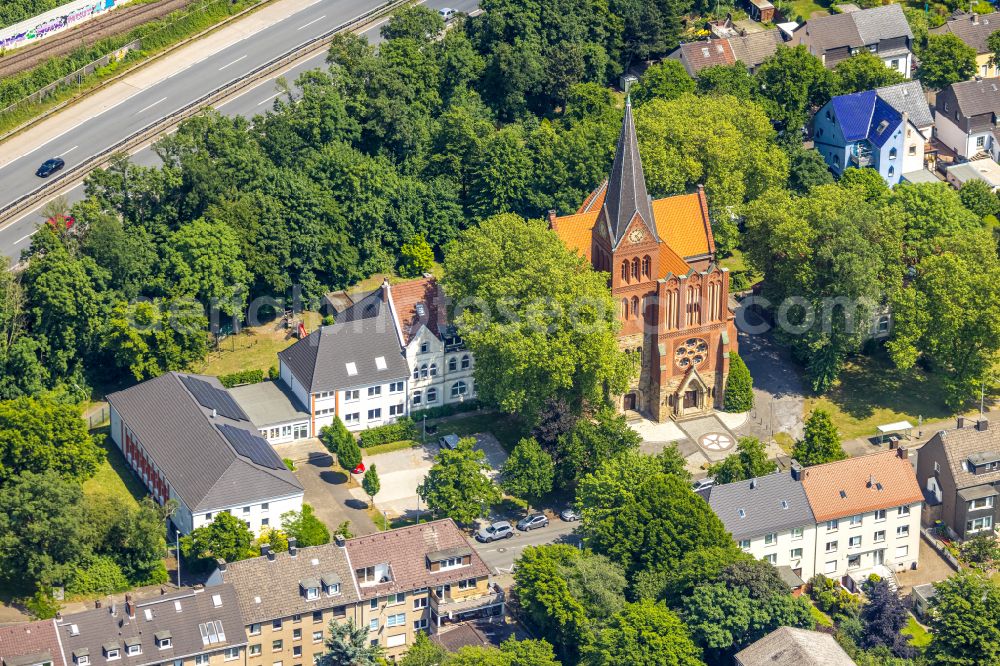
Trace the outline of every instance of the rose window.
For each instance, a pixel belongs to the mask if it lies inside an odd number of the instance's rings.
[[[708,344],[705,340],[698,338],[690,338],[678,347],[675,353],[675,362],[679,368],[697,367],[701,365],[707,357],[709,348]]]

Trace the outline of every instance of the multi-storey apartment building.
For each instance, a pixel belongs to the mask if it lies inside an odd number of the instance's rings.
[[[389,658],[399,658],[414,641],[418,632],[435,633],[442,623],[484,613],[502,613],[504,594],[489,581],[489,569],[451,520],[442,520],[307,548],[298,548],[291,544],[289,551],[221,565],[208,581],[209,587],[225,582],[234,586],[246,624],[248,647],[247,666],[307,666],[324,650],[330,621],[345,622],[349,619],[369,632],[369,640],[384,647]]]
[[[778,567],[787,567],[804,582],[815,574],[816,521],[801,481],[801,468],[796,468],[791,473],[780,472],[744,481],[710,487],[708,500],[711,507],[743,550]]]

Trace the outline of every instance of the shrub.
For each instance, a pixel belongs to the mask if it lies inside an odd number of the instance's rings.
[[[412,418],[404,417],[395,422],[367,430],[361,433],[359,437],[359,447],[364,448],[402,440],[411,440],[417,436],[417,428]]]
[[[229,388],[240,385],[258,383],[264,381],[264,371],[259,369],[251,369],[239,371],[234,373],[218,376],[220,382],[224,387]]]
[[[302,510],[287,512],[281,516],[283,530],[287,537],[294,537],[299,547],[322,545],[330,542],[330,533],[327,527],[315,516],[313,507],[308,504],[303,504]],[[345,521],[338,529],[345,529],[350,521]]]
[[[280,371],[278,365],[272,365],[268,371],[268,378],[273,381],[279,380],[280,375]]]
[[[97,556],[84,565],[76,567],[67,586],[67,592],[74,595],[104,594],[111,594],[129,589],[129,582],[117,563],[110,556]]]
[[[288,469],[290,471],[294,472],[296,469],[296,467],[293,460],[289,458],[282,458],[283,462]]]
[[[60,605],[55,599],[50,588],[38,590],[31,598],[27,599],[24,603],[25,608],[34,619],[39,620],[54,618],[60,609]]]
[[[753,383],[749,370],[737,352],[730,351],[730,366],[728,380],[725,388],[724,401],[724,410],[728,412],[737,413],[750,411],[754,406]]]

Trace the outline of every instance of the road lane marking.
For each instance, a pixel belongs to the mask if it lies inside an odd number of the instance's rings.
[[[61,155],[65,155],[71,152],[79,147],[80,146],[76,145],[64,151],[63,152]]]
[[[35,230],[28,234],[15,241],[13,245],[17,245],[29,238],[33,236],[36,232],[37,234],[38,229],[36,228]]]
[[[158,104],[166,100],[167,98],[168,97],[164,97],[138,111],[135,115],[138,115]]]
[[[297,30],[301,30],[317,22],[326,18],[326,15],[324,15],[307,23],[297,28]]]
[[[264,104],[278,96],[282,94],[283,94],[284,91],[279,91],[269,96],[263,100],[257,103],[257,107]]]
[[[244,55],[229,63],[219,68],[219,72],[242,60],[248,57],[246,53]]]

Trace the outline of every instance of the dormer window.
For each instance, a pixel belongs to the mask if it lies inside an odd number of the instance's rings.
[[[156,645],[160,650],[172,647],[172,634],[168,631],[154,633],[154,637]]]
[[[72,652],[74,664],[77,666],[89,666],[91,662],[89,655],[89,651],[86,647]]]
[[[117,660],[121,658],[121,651],[119,643],[107,643],[102,646],[102,650],[105,658],[108,661]]]
[[[141,654],[142,650],[140,641],[136,637],[136,639],[125,639],[126,653],[129,656],[133,656]]]
[[[471,561],[471,549],[467,547],[463,547],[459,546],[429,553],[427,556],[427,564],[429,569],[434,572],[454,569],[468,565],[467,558]]]
[[[340,577],[336,574],[330,573],[322,576],[321,581],[322,588],[328,596],[332,596],[339,595],[341,590],[341,582]]]

